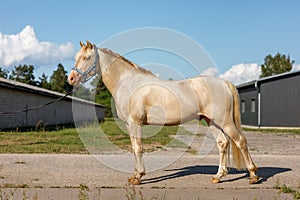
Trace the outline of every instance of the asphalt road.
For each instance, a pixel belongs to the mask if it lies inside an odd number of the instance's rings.
[[[210,183],[211,178],[218,170],[218,155],[214,149],[202,159],[199,155],[185,153],[181,155],[175,150],[164,150],[157,154],[149,154],[145,156],[146,163],[146,170],[150,171],[143,178],[142,184],[133,188],[127,185],[127,179],[130,175],[129,171],[133,168],[132,156],[127,154],[87,155],[43,154],[0,154],[0,182],[2,199],[21,199],[25,197],[29,199],[78,199],[87,195],[89,199],[131,199],[128,197],[136,195],[134,199],[258,199],[293,199],[292,194],[283,193],[273,187],[285,184],[291,188],[299,190],[300,182],[300,165],[299,138],[292,135],[248,133],[246,135],[254,161],[259,168],[258,174],[261,178],[260,183],[253,185],[249,185],[247,171],[231,170],[221,183],[215,184]],[[201,137],[194,139],[199,143]]]

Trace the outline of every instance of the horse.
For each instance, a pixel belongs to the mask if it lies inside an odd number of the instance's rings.
[[[238,92],[234,85],[230,82],[217,77],[202,76],[176,81],[167,81],[159,78],[149,71],[128,60],[122,56],[106,48],[98,48],[87,40],[85,44],[80,41],[81,48],[77,53],[75,57],[75,64],[68,77],[69,84],[76,86],[87,81],[92,77],[97,74],[101,77],[103,82],[114,98],[117,114],[120,119],[125,122],[128,131],[130,136],[135,161],[134,174],[128,178],[129,183],[136,185],[140,184],[142,176],[146,173],[143,161],[142,125],[157,125],[168,126],[179,125],[195,119],[200,120],[204,119],[207,123],[216,140],[217,145],[219,152],[219,165],[217,173],[212,177],[211,182],[216,183],[221,182],[221,178],[228,173],[226,158],[230,153],[229,147],[231,146],[233,158],[237,169],[248,168],[250,178],[249,183],[252,184],[259,182],[259,178],[256,174],[258,168],[254,163],[248,150],[246,138],[242,133],[240,114],[240,105]]]

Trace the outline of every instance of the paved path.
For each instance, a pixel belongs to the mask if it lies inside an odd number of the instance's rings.
[[[218,155],[213,151],[201,160],[198,155],[184,154],[178,158],[175,153],[166,151],[156,155],[146,156],[146,168],[151,171],[143,179],[143,184],[133,189],[126,184],[129,172],[132,167],[132,157],[128,155],[101,155],[97,156],[87,155],[43,154],[0,154],[0,180],[2,199],[22,199],[25,195],[29,199],[79,199],[87,194],[89,199],[128,199],[127,196],[136,193],[136,199],[149,199],[153,198],[160,199],[293,199],[292,194],[285,194],[273,188],[276,186],[285,184],[293,188],[299,188],[300,180],[300,167],[299,138],[293,136],[271,135],[252,133],[246,133],[254,161],[259,167],[258,175],[262,177],[260,184],[249,185],[246,171],[239,172],[232,169],[229,175],[224,178],[222,183],[216,184],[210,183],[210,179],[217,171]],[[168,162],[172,160],[167,167],[156,170],[158,163]],[[115,170],[117,168],[124,169],[124,171]],[[114,170],[107,165],[114,166]],[[268,141],[267,145],[262,141]],[[272,144],[272,140],[277,141]],[[273,149],[271,144],[275,145]]]

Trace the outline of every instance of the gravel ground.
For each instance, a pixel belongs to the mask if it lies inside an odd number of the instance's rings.
[[[248,140],[249,148],[255,162],[259,168],[258,175],[262,177],[260,183],[249,186],[247,172],[231,170],[219,185],[210,183],[211,178],[218,170],[218,156],[216,146],[203,158],[196,154],[184,153],[180,155],[180,150],[162,150],[156,154],[145,154],[146,169],[149,171],[143,179],[142,185],[136,186],[134,190],[126,184],[132,168],[132,156],[128,154],[120,155],[77,155],[55,154],[0,154],[0,176],[1,194],[0,199],[36,199],[88,199],[108,199],[127,199],[135,194],[136,199],[177,199],[293,199],[293,195],[283,193],[273,187],[285,184],[292,188],[299,190],[300,182],[300,140],[298,136],[282,134],[269,134],[253,132],[246,132],[245,135]],[[205,130],[201,130],[197,135],[191,146],[197,153],[203,142]],[[196,128],[191,125],[185,128],[190,130]],[[189,142],[189,136],[180,138]]]

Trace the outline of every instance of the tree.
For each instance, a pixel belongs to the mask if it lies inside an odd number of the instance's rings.
[[[0,77],[7,79],[9,71],[5,69],[2,69],[0,66]]]
[[[9,77],[10,80],[13,80],[28,84],[32,85],[36,85],[36,83],[34,73],[34,66],[32,65],[28,65],[24,64],[26,65],[21,65],[15,66],[15,67],[12,71]]]
[[[92,96],[90,90],[83,85],[80,85],[76,86],[76,87],[73,93],[73,96],[83,99],[90,101],[92,100]]]
[[[58,65],[57,69],[53,71],[53,73],[50,78],[50,89],[58,92],[65,93],[66,93],[72,90],[73,88],[67,81],[67,70],[66,72],[62,64],[58,64]]]
[[[49,89],[51,89],[50,84],[48,81],[48,77],[44,72],[40,78],[39,76],[39,79],[38,86],[42,88]]]
[[[292,67],[294,63],[294,59],[293,61],[290,60],[290,56],[282,55],[279,53],[277,53],[274,57],[270,55],[267,55],[264,60],[264,64],[261,65],[261,69],[262,73],[260,77],[262,78],[264,77],[271,76],[282,73],[291,71]]]
[[[113,116],[112,109],[112,101],[113,99],[111,94],[104,84],[101,78],[99,81],[99,78],[95,78],[91,83],[92,88],[93,86],[92,92],[95,96],[95,102],[106,106],[105,113],[105,117],[111,118]],[[116,110],[115,108],[114,110]]]

